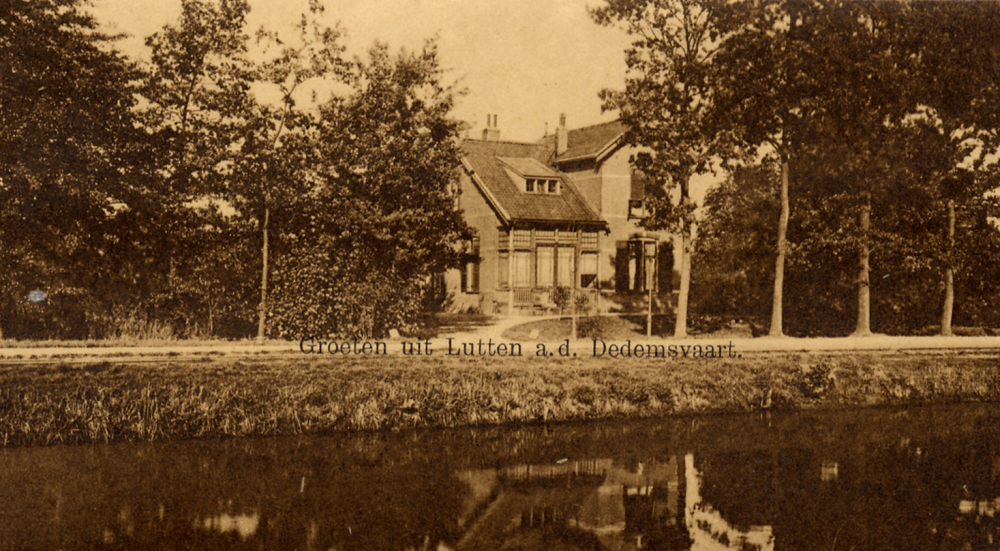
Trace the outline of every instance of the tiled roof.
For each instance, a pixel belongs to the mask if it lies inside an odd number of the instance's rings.
[[[556,162],[584,159],[595,157],[626,132],[626,125],[618,120],[610,122],[572,130],[567,132],[567,150],[556,158]]]
[[[552,153],[546,144],[532,144],[496,141],[487,141],[467,139],[462,143],[466,162],[477,178],[486,188],[486,195],[498,203],[500,210],[508,215],[511,221],[538,221],[592,224],[605,224],[599,215],[589,207],[568,176],[558,173],[562,183],[560,194],[529,194],[521,192],[504,168],[502,158],[510,164],[512,162],[526,166],[544,165]]]
[[[537,160],[533,158],[507,157],[498,157],[498,159],[521,176],[526,177],[556,178],[560,176],[556,171]]]

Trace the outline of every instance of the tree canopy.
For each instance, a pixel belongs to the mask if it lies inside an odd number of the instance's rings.
[[[315,183],[298,212],[292,248],[279,267],[276,312],[282,335],[382,337],[392,328],[412,329],[432,275],[457,266],[461,256],[453,244],[468,231],[450,193],[460,165],[459,132],[463,124],[449,116],[459,91],[443,85],[435,45],[429,42],[421,52],[392,55],[384,45],[375,45],[366,61],[355,60],[348,75],[352,93],[323,105],[319,144],[321,164],[315,168]]]
[[[992,213],[997,129],[997,71],[1000,7],[993,2],[933,3],[770,0],[710,4],[696,0],[607,1],[594,11],[595,20],[623,26],[636,40],[625,53],[630,72],[622,91],[604,93],[607,108],[617,111],[633,128],[630,142],[644,152],[634,158],[635,167],[650,171],[669,186],[669,170],[658,170],[653,160],[670,159],[688,166],[757,164],[762,157],[774,156],[780,169],[771,181],[779,200],[773,239],[759,235],[760,202],[761,179],[739,171],[709,201],[706,239],[697,250],[723,263],[696,263],[711,287],[747,271],[722,260],[743,254],[752,268],[754,299],[708,300],[707,308],[754,306],[756,320],[769,313],[771,335],[783,334],[782,309],[793,303],[793,334],[824,332],[843,335],[846,302],[853,293],[856,303],[853,330],[858,336],[872,333],[872,319],[886,331],[914,331],[934,316],[914,316],[917,296],[942,295],[937,307],[942,332],[948,333],[955,292],[952,284],[961,247],[992,248],[996,230],[986,222]],[[767,241],[774,259],[772,303],[767,309],[760,299],[759,245]],[[650,227],[667,229],[657,221],[678,218],[676,201],[655,203]],[[784,292],[786,256],[789,261],[791,293]],[[820,311],[804,311],[803,301],[822,306]],[[963,244],[961,229],[975,227]],[[700,165],[689,161],[701,152]],[[721,295],[733,296],[732,286]]]
[[[0,137],[0,310],[0,330],[18,336],[35,304],[26,298],[31,290],[42,291],[50,303],[86,303],[88,286],[118,283],[120,274],[109,260],[119,243],[116,234],[123,230],[122,205],[140,202],[149,183],[148,143],[134,123],[136,66],[114,50],[112,38],[101,33],[93,19],[80,10],[75,0],[7,1],[0,8],[0,122],[5,130]],[[87,329],[84,320],[56,322],[60,331],[86,335]]]
[[[444,84],[433,44],[420,53],[391,56],[385,46],[376,45],[369,61],[344,59],[339,30],[316,23],[324,8],[315,0],[292,32],[246,29],[247,0],[183,0],[181,18],[146,39],[152,58],[142,65],[126,59],[83,10],[82,0],[11,1],[0,7],[0,60],[0,120],[5,126],[0,173],[0,262],[4,267],[0,290],[0,327],[18,327],[17,336],[248,335],[255,316],[258,336],[290,332],[317,322],[326,335],[383,334],[389,321],[396,327],[411,325],[428,277],[457,262],[453,243],[464,229],[449,190],[457,168],[459,123],[449,117],[458,93]],[[339,317],[344,300],[391,313],[377,324],[334,323],[297,308],[305,296],[323,296]],[[312,281],[304,264],[319,247],[335,261]],[[367,272],[348,288],[328,285],[341,273]],[[302,100],[305,87],[332,91],[328,102]],[[269,296],[269,279],[276,264],[281,270],[278,303]],[[279,312],[280,327],[272,331],[266,313]],[[77,319],[71,329],[54,319]]]

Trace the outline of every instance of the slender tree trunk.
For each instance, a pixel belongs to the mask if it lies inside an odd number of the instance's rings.
[[[780,193],[781,209],[778,228],[777,253],[775,264],[775,275],[771,322],[769,335],[773,337],[783,336],[783,290],[784,270],[787,251],[787,228],[789,217],[789,168],[787,157],[782,154],[781,163],[781,186]]]
[[[870,213],[871,209],[870,198],[866,193],[859,217],[859,222],[861,237],[861,245],[859,255],[858,295],[858,314],[856,328],[854,336],[871,336],[870,321],[870,247],[868,242],[870,227]]]
[[[697,230],[696,225],[693,221],[689,223],[689,233],[683,233],[682,235],[680,287],[679,292],[674,336],[677,338],[683,338],[687,336],[687,315],[691,274],[691,257]]]
[[[211,338],[214,336],[214,301],[210,301],[208,311],[208,337]]]
[[[268,274],[268,240],[269,208],[265,207],[265,213],[264,222],[262,228],[262,235],[263,239],[262,250],[261,294],[261,299],[259,307],[259,314],[258,333],[256,339],[258,343],[263,344],[265,337],[266,320],[267,298]]]
[[[956,216],[955,209],[955,200],[949,200],[947,204],[948,212],[948,255],[947,266],[945,272],[945,293],[941,323],[940,335],[945,336],[952,335],[952,320],[954,304],[954,271],[952,257],[954,253]]]

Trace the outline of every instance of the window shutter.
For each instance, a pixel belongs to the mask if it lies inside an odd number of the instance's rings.
[[[616,292],[627,292],[629,289],[629,279],[628,264],[630,254],[627,241],[616,241],[615,270],[615,288]]]
[[[472,254],[476,257],[470,268],[470,292],[477,293],[480,291],[480,264],[481,260],[480,255],[480,240],[478,236],[472,238]]]

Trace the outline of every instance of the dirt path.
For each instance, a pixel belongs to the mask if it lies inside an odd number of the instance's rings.
[[[624,340],[605,340],[602,344],[618,346],[644,344],[684,347],[707,346],[724,346],[741,354],[793,352],[808,353],[885,352],[954,352],[973,351],[979,354],[996,354],[1000,359],[1000,337],[915,337],[875,336],[863,338],[747,338],[705,337],[681,339],[640,337]],[[181,341],[175,345],[155,346],[102,347],[0,348],[0,364],[35,363],[39,362],[105,359],[149,361],[164,357],[185,356],[204,356],[245,357],[249,359],[260,359],[291,355],[296,356],[303,355],[299,342],[272,342],[262,346],[251,343],[224,343],[217,345],[185,346]],[[445,352],[450,339],[453,344],[486,342],[503,343],[502,335],[508,328],[524,323],[525,319],[513,318],[471,331],[444,334],[428,341],[435,351]],[[383,340],[388,355],[404,357],[402,344],[413,341],[404,338]],[[592,353],[595,344],[589,339],[577,339],[571,346],[583,355]],[[536,342],[521,342],[524,350],[535,350]],[[545,343],[552,348],[563,342]],[[323,357],[331,356],[325,351]]]

